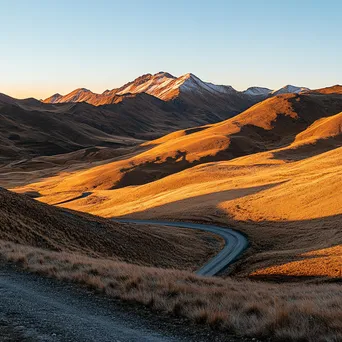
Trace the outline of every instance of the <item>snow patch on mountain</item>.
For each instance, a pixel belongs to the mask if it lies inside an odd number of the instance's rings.
[[[46,102],[54,104],[54,103],[58,103],[63,97],[61,94],[57,93],[53,95],[44,101]]]
[[[130,83],[125,87],[118,92],[117,91],[117,95],[122,95],[130,93],[135,94],[144,92],[149,94],[154,95],[159,92],[168,87],[170,83],[172,83],[176,78],[170,74],[164,72],[160,72],[154,75],[148,74],[141,77]]]
[[[271,89],[263,87],[259,87],[255,86],[254,87],[250,87],[244,91],[243,92],[244,94],[254,96],[260,96],[258,95],[268,96],[272,91]]]
[[[181,90],[190,91],[197,91],[201,92],[205,91],[214,94],[228,94],[236,91],[233,87],[229,86],[221,85],[217,85],[207,82],[205,82],[200,79],[196,76],[190,73],[185,75],[184,75],[179,78],[177,83],[176,86],[180,87]]]
[[[300,92],[309,90],[309,88],[303,87],[299,87],[291,85],[287,85],[277,90],[272,91],[271,94],[274,96],[282,94],[291,93],[300,93]]]

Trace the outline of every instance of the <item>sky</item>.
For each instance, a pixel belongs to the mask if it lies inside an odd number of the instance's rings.
[[[55,93],[65,94],[79,87],[85,87],[97,93],[120,86],[143,74],[166,71],[176,76],[191,72],[203,80],[219,84],[231,85],[239,91],[255,85],[276,89],[288,84],[317,88],[342,83],[342,1],[329,0],[289,0],[285,1],[249,0],[195,0],[132,0],[128,1],[80,0],[0,0],[0,92],[18,98],[30,97],[45,98]]]

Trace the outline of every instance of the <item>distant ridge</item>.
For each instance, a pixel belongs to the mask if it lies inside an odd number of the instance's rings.
[[[342,94],[342,85],[338,85],[340,84],[332,86],[323,88],[312,90],[308,91],[311,93],[328,94]]]

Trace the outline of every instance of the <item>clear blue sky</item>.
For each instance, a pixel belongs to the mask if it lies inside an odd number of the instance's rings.
[[[144,73],[167,71],[177,76],[191,71],[203,80],[221,84],[229,84],[238,89],[243,89],[255,85],[277,88],[289,83],[313,88],[342,83],[342,1],[304,0],[271,1],[261,0],[212,0],[208,1],[176,0],[122,0],[118,1],[84,0],[57,1],[45,0],[0,0],[0,27],[1,33],[0,56],[0,92],[17,97],[29,97],[44,98],[56,92],[64,94],[78,87],[85,87],[97,92],[117,87]]]

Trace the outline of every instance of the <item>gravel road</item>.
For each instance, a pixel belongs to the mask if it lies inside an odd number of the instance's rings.
[[[75,285],[21,271],[13,266],[0,265],[0,342],[57,342],[100,342],[149,341],[154,342],[179,341],[204,342],[225,341],[229,342],[252,341],[251,339],[238,339],[232,336],[215,333],[206,328],[190,324],[188,321],[167,316],[162,314],[158,315],[141,306],[123,303],[119,301]]]

